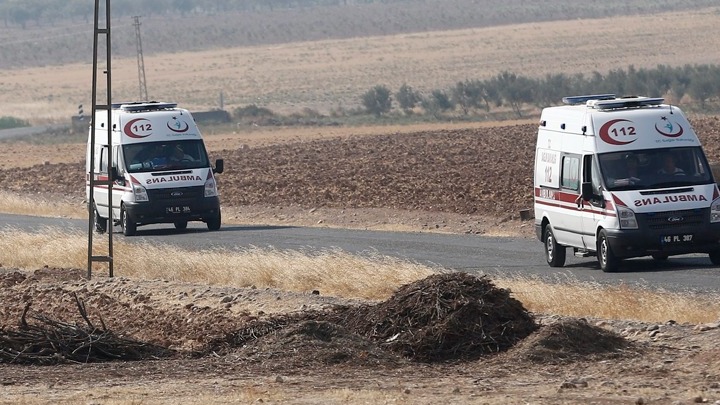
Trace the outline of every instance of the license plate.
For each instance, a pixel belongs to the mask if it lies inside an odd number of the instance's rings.
[[[188,206],[175,206],[171,207],[166,207],[166,213],[169,214],[186,214],[191,212],[190,207]]]
[[[671,235],[661,236],[661,244],[677,244],[688,243],[692,242],[693,236],[692,234],[685,234],[681,235]]]

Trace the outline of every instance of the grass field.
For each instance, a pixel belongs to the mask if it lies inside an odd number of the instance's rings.
[[[359,107],[361,94],[377,84],[387,85],[394,91],[404,82],[424,92],[439,88],[445,89],[464,79],[488,78],[506,70],[529,76],[539,76],[555,72],[591,74],[594,70],[603,73],[615,68],[713,63],[720,59],[718,12],[715,8],[702,11],[597,19],[522,24],[486,28],[295,43],[270,46],[243,47],[209,51],[165,54],[144,58],[149,98],[176,101],[187,107],[198,109],[218,108],[221,91],[227,108],[255,103],[283,113],[300,111],[304,108],[312,108],[324,113]],[[77,104],[89,105],[92,73],[91,64],[74,64],[62,66],[0,71],[0,110],[3,114],[30,120],[34,123],[66,119],[77,112]],[[113,100],[137,99],[137,66],[135,57],[113,60]]]
[[[386,300],[400,286],[446,270],[377,254],[353,255],[338,249],[315,252],[252,248],[233,250],[222,249],[198,252],[186,251],[170,246],[128,243],[118,240],[115,244],[116,273],[132,279],[181,281],[201,284],[240,287],[276,288],[287,291],[306,292],[317,288],[325,294],[345,298],[373,300]],[[532,312],[576,316],[591,316],[606,319],[632,319],[651,322],[661,322],[671,319],[680,322],[700,323],[716,321],[720,313],[720,306],[715,295],[702,296],[690,293],[645,290],[622,285],[612,286],[583,282],[569,278],[554,283],[529,276],[505,274],[492,276],[498,286],[511,289],[515,296]],[[29,233],[15,230],[0,230],[0,262],[6,267],[36,269],[50,263],[54,266],[68,268],[87,268],[87,237],[81,233],[69,233],[58,229],[48,228],[39,233]],[[97,239],[97,253],[102,252],[103,241]],[[105,270],[96,270],[96,274],[106,274]],[[26,246],[39,246],[29,251]]]

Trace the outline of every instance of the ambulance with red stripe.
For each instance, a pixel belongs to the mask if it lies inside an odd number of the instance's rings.
[[[611,94],[563,98],[564,105],[545,108],[542,112],[537,138],[534,181],[534,212],[537,237],[544,243],[546,259],[551,267],[561,267],[565,264],[567,247],[580,257],[596,255],[602,271],[610,272],[618,270],[624,258],[651,256],[657,260],[666,260],[669,256],[692,253],[706,253],[714,265],[720,265],[720,194],[697,136],[684,115],[676,106],[664,104],[661,98],[635,97],[617,98]]]
[[[203,221],[209,230],[218,230],[221,226],[221,212],[215,174],[223,172],[223,159],[218,159],[212,168],[199,130],[192,116],[186,109],[178,108],[176,103],[144,102],[112,105],[110,124],[107,110],[97,110],[92,124],[95,128],[94,149],[89,135],[87,150],[87,170],[86,195],[95,215],[95,231],[102,233],[107,231],[111,209],[113,224],[119,224],[126,236],[134,235],[138,226],[159,223],[171,223],[178,229],[185,229],[190,221]],[[110,189],[108,179],[112,179],[112,198],[108,198]],[[90,176],[93,176],[94,192],[90,192]],[[111,130],[111,145],[108,144],[107,130]],[[93,164],[91,168],[91,153]]]

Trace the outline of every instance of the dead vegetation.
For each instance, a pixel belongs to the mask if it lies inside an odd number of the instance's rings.
[[[138,360],[166,357],[176,354],[193,357],[213,355],[233,356],[240,361],[258,362],[268,369],[290,369],[310,367],[312,363],[397,367],[409,361],[431,363],[451,361],[467,362],[506,351],[527,339],[539,328],[533,317],[507,290],[498,288],[486,277],[478,277],[463,273],[437,274],[400,287],[389,299],[377,303],[347,304],[324,310],[303,311],[266,317],[245,315],[233,317],[213,309],[196,307],[192,304],[160,312],[149,305],[150,297],[137,296],[132,300],[137,304],[134,317],[121,317],[123,310],[117,307],[118,300],[108,295],[82,291],[59,296],[62,304],[54,305],[43,301],[44,294],[25,294],[26,299],[2,301],[15,302],[3,311],[3,326],[0,330],[0,363],[50,365],[65,362],[94,362],[118,360]],[[625,340],[608,332],[598,332],[586,323],[566,323],[548,328],[542,336],[529,339],[538,350],[525,356],[533,362],[546,350],[554,351],[554,358],[561,350],[577,354],[614,351],[625,346]],[[40,281],[12,272],[0,276],[5,287],[19,292]],[[179,327],[189,310],[199,315],[191,328]],[[35,273],[41,277],[63,277],[65,272],[59,268]],[[197,342],[190,350],[174,350],[167,343]],[[85,300],[91,303],[101,326],[94,325],[86,308]],[[21,311],[19,322],[13,327],[8,315]],[[149,341],[144,343],[131,337],[139,334]],[[76,306],[77,314],[72,315],[68,304]],[[103,312],[113,327],[112,331],[103,319]],[[38,307],[33,314],[29,312],[34,301]]]
[[[27,316],[33,301],[26,302],[17,329],[0,325],[0,363],[47,365],[54,365],[66,362],[85,363],[119,360],[145,360],[166,357],[172,355],[172,350],[155,345],[148,344],[119,336],[107,328],[100,317],[101,327],[96,327],[89,318],[83,301],[73,294],[80,316],[85,320],[85,325],[71,324],[53,319],[46,315],[36,314]]]

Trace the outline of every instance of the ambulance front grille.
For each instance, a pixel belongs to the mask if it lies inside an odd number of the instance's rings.
[[[154,189],[148,190],[148,195],[151,201],[159,201],[179,199],[190,199],[203,197],[204,193],[204,186],[199,186],[197,187],[167,188],[168,189]]]
[[[649,229],[656,230],[670,230],[696,226],[700,226],[709,221],[705,213],[706,209],[695,209],[693,210],[687,210],[640,214],[639,220],[644,223]]]

